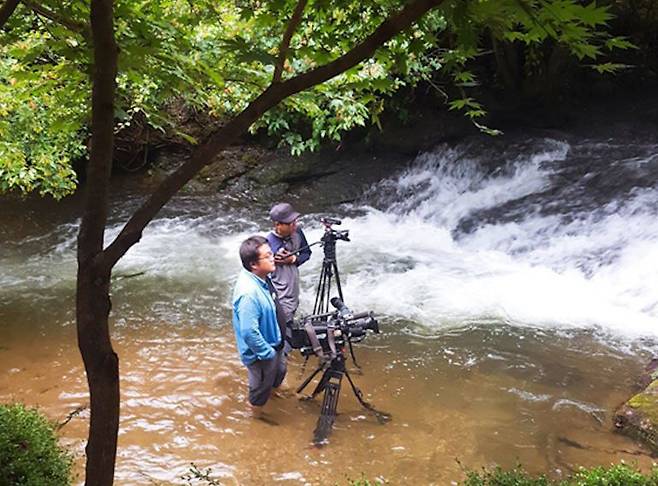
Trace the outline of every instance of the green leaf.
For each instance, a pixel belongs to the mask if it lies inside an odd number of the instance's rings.
[[[185,140],[189,143],[193,145],[198,145],[198,140],[194,137],[186,133],[176,129],[174,133],[178,136],[179,136]]]
[[[604,73],[613,74],[619,72],[620,70],[632,68],[633,66],[627,64],[607,62],[608,63],[603,63],[591,65],[589,66],[600,74],[606,74]]]

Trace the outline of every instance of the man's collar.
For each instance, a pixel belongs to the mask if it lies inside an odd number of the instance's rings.
[[[266,281],[257,275],[243,268],[242,270],[253,278],[260,284],[263,286],[267,287],[267,285]]]

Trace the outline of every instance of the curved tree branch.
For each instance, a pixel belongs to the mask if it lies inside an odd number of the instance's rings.
[[[444,0],[415,0],[397,13],[388,18],[369,36],[344,55],[327,64],[282,82],[271,85],[248,105],[246,109],[213,134],[208,140],[194,151],[189,160],[163,181],[144,204],[135,212],[112,243],[104,251],[103,264],[110,268],[135,244],[141,239],[143,229],[176,192],[181,188],[222,150],[233,142],[242,134],[264,113],[286,98],[311,87],[331,79],[372,56],[377,49],[393,37],[410,26],[427,12],[442,3]]]
[[[303,12],[307,3],[307,0],[299,0],[296,6],[292,16],[289,22],[279,47],[279,52],[277,62],[274,73],[272,83],[276,83],[280,82],[290,45],[291,39],[301,20]]]
[[[90,28],[87,24],[70,19],[39,4],[31,0],[21,0],[25,5],[38,15],[39,15],[65,27],[70,30],[79,34],[87,41],[91,40],[91,32]]]
[[[0,8],[0,29],[4,27],[5,24],[11,16],[20,2],[20,0],[5,0],[5,1]]]

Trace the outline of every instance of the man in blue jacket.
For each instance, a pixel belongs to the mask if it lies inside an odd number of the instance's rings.
[[[275,256],[276,269],[271,276],[272,281],[277,293],[281,310],[286,323],[291,322],[299,305],[300,280],[298,267],[305,263],[311,257],[311,252],[304,234],[297,225],[297,221],[300,215],[289,203],[277,203],[270,209],[270,217],[273,222],[273,230],[267,236],[268,242]]]
[[[268,274],[275,271],[274,255],[266,239],[260,236],[252,236],[241,244],[239,252],[243,267],[235,285],[233,296],[233,323],[238,349],[242,363],[247,367],[248,372],[249,392],[248,399],[255,417],[261,416],[263,407],[269,398],[273,388],[280,387],[286,373],[286,362],[283,352],[283,334],[277,320],[275,302],[276,294],[268,284]]]

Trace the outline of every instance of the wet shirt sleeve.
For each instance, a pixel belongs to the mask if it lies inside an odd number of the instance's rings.
[[[242,296],[237,303],[237,310],[239,318],[239,326],[238,331],[246,344],[256,356],[260,360],[266,360],[274,358],[276,353],[274,349],[264,338],[259,328],[260,308],[252,296]]]

